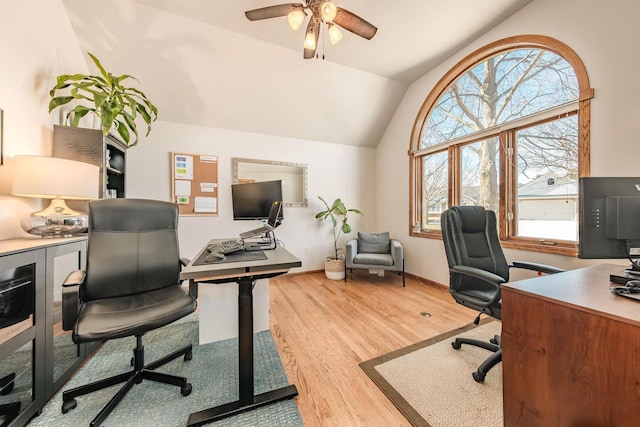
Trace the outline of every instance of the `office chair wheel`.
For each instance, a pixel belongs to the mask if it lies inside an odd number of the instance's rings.
[[[454,349],[459,350],[461,348],[462,344],[456,341],[453,341],[451,344]]]
[[[72,398],[63,402],[62,409],[62,413],[65,414],[69,411],[77,407],[77,403],[76,399]]]
[[[182,387],[181,388],[181,394],[186,397],[190,395],[192,391],[192,387],[191,383],[186,383],[186,385]]]
[[[185,353],[183,360],[185,361],[189,361],[192,360],[192,351],[188,351],[190,352]]]
[[[482,373],[478,371],[476,371],[472,373],[473,378],[476,382],[480,383],[484,382],[484,381],[486,374]]]

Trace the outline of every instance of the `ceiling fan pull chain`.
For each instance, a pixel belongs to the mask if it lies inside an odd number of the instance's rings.
[[[325,58],[325,47],[326,46],[325,39],[325,27],[323,26],[321,26],[322,48],[322,60],[326,59]]]

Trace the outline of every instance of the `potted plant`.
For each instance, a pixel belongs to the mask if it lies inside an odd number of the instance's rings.
[[[98,59],[92,54],[88,53],[100,72],[100,75],[68,74],[59,75],[55,86],[51,89],[50,94],[49,113],[56,108],[67,104],[75,100],[89,105],[79,104],[65,115],[65,123],[73,127],[78,127],[80,119],[90,112],[94,114],[100,119],[102,132],[106,136],[114,127],[127,147],[135,146],[138,141],[138,130],[136,124],[137,117],[141,117],[147,125],[147,136],[151,129],[151,122],[157,120],[157,108],[149,101],[144,93],[138,89],[124,86],[123,82],[128,79],[138,80],[129,75],[115,76],[105,70]],[[63,94],[57,95],[61,90]]]
[[[348,221],[348,212],[363,214],[359,209],[347,209],[343,202],[338,197],[330,207],[322,197],[318,196],[324,205],[326,209],[317,213],[315,216],[316,219],[323,220],[330,218],[333,226],[334,248],[334,257],[326,257],[325,262],[325,274],[329,279],[336,280],[340,280],[344,279],[345,269],[344,255],[338,256],[338,241],[341,235],[350,233],[352,229]]]

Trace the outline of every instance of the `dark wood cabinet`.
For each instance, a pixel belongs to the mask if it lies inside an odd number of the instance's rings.
[[[86,267],[86,256],[87,240],[85,236],[67,239],[22,238],[0,241],[0,426],[23,426],[34,416],[38,414],[46,403],[73,374],[95,346],[77,345],[73,343],[70,332],[61,331],[61,285],[69,272]]]
[[[61,158],[85,162],[98,166],[100,170],[99,198],[124,198],[126,194],[125,188],[126,166],[126,145],[114,135],[110,134],[105,137],[101,130],[55,125],[53,139],[53,156]],[[86,212],[88,201],[66,201],[70,207]]]

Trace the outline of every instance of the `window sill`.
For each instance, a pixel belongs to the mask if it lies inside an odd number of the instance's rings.
[[[500,242],[502,247],[510,249],[523,250],[540,253],[544,253],[567,256],[573,257],[577,257],[578,253],[577,244],[567,243],[547,244],[543,244],[536,240],[529,241],[527,240],[501,240]],[[415,237],[435,239],[442,240],[442,233],[438,230],[426,230],[416,231],[410,230],[410,236]]]

